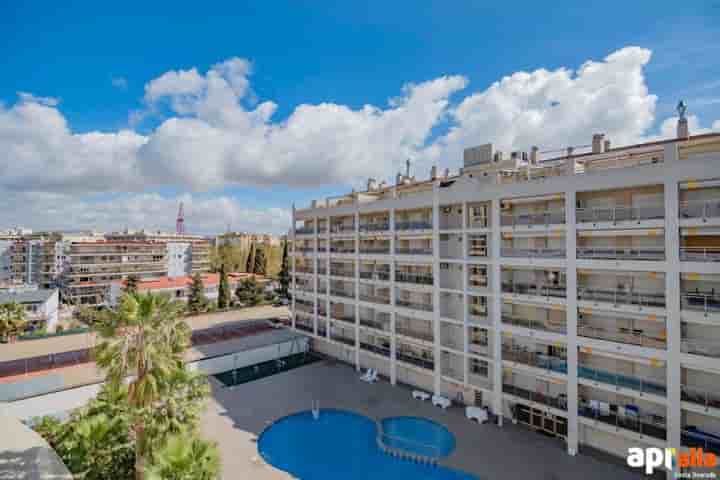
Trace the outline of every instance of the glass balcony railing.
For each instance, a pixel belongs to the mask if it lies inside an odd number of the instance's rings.
[[[355,323],[355,317],[352,315],[348,315],[340,313],[333,313],[331,316],[332,319],[340,322],[349,324],[354,325]]]
[[[423,330],[406,326],[399,324],[395,328],[396,334],[424,341],[433,342],[434,340],[433,332],[430,330]]]
[[[582,365],[578,365],[578,377],[597,382],[646,393],[664,397],[666,394],[666,386],[656,379],[648,379],[611,372]]]
[[[398,282],[415,284],[428,285],[433,285],[433,277],[431,274],[415,273],[396,271],[395,276],[395,281]]]
[[[336,269],[332,269],[331,267],[330,271],[330,275],[332,276],[343,277],[349,277],[351,278],[355,276],[355,274],[354,270]]]
[[[403,351],[397,351],[397,360],[403,362],[411,364],[429,370],[434,370],[434,361],[431,355],[419,356],[411,352]]]
[[[360,317],[360,325],[366,327],[378,330],[389,332],[390,328],[390,324],[389,320],[383,321],[378,320],[371,318],[364,317]]]
[[[532,402],[539,403],[550,406],[557,409],[563,410],[567,410],[567,400],[566,395],[553,396],[534,391],[527,390],[507,383],[503,383],[503,393],[509,394]]]
[[[700,339],[684,339],[681,343],[681,351],[685,353],[715,358],[720,358],[720,342]]]
[[[679,214],[680,218],[701,218],[703,219],[720,217],[720,199],[712,199],[710,200],[706,200],[688,201],[680,202],[679,209]]]
[[[548,298],[553,297],[558,298],[562,298],[566,297],[566,287],[562,285],[542,285],[522,283],[513,283],[503,282],[502,287],[502,292],[515,294],[539,296]]]
[[[528,257],[551,258],[564,258],[566,255],[566,250],[563,248],[533,248],[525,249],[521,248],[503,247],[501,250],[501,256],[506,257]]]
[[[367,351],[382,355],[388,357],[390,356],[390,348],[383,346],[365,342],[361,341],[360,344],[360,348]]]
[[[382,223],[373,223],[361,224],[359,227],[360,232],[371,232],[388,231],[390,227],[390,224],[386,222]]]
[[[331,334],[330,336],[331,340],[337,341],[346,345],[355,347],[355,339],[353,338],[348,337],[339,335],[334,335],[331,330]]]
[[[720,391],[712,391],[705,388],[701,388],[692,386],[681,385],[681,400],[693,403],[698,404],[707,408],[711,408],[720,409]]]
[[[686,291],[681,294],[681,302],[682,308],[687,310],[702,311],[706,313],[720,313],[720,293],[710,292],[702,292],[698,290],[694,291]]]
[[[629,305],[635,305],[641,307],[649,307],[664,308],[666,304],[664,293],[642,292],[596,289],[585,287],[578,287],[578,299],[585,301],[611,303],[614,305],[624,304]]]
[[[432,221],[398,221],[395,225],[395,229],[401,231],[414,230],[433,229]]]
[[[652,260],[661,261],[665,259],[665,247],[626,248],[600,247],[577,247],[577,257],[585,259],[598,259],[603,260],[607,259],[616,260]]]
[[[390,304],[390,298],[385,296],[380,295],[366,294],[361,293],[359,297],[361,301],[380,304],[386,304],[384,305]]]
[[[354,225],[339,224],[335,224],[331,226],[330,231],[332,233],[352,233],[356,230]]]
[[[354,292],[349,292],[342,290],[335,289],[331,289],[330,294],[330,295],[335,296],[347,298],[354,298],[355,296]]]
[[[552,322],[548,320],[538,320],[530,319],[514,316],[502,315],[502,322],[506,324],[537,330],[561,333],[566,334],[566,322]]]
[[[514,227],[521,226],[538,226],[556,224],[565,224],[565,211],[544,211],[546,212],[514,214],[501,214],[501,226],[510,226]]]
[[[390,271],[360,271],[360,279],[371,280],[390,281]]]
[[[578,325],[578,335],[587,338],[592,338],[626,344],[659,349],[666,349],[666,339],[662,336],[655,336],[645,335],[642,330],[625,328],[617,328],[611,329],[588,325]]]
[[[408,247],[396,247],[396,254],[403,255],[432,255],[432,247],[416,247],[412,248]]]
[[[390,246],[388,243],[386,246],[382,246],[378,247],[376,246],[370,247],[360,246],[360,254],[390,254]]]
[[[502,346],[502,356],[503,360],[507,360],[550,371],[563,374],[567,374],[567,360],[564,358],[551,356],[541,353],[526,351],[524,349],[512,348]]]
[[[577,223],[590,223],[609,222],[614,223],[626,221],[638,221],[647,220],[664,219],[664,205],[659,204],[636,207],[630,207],[622,206],[607,208],[578,208],[576,211],[576,219]]]
[[[308,226],[306,227],[300,227],[295,230],[296,235],[303,234],[313,234],[314,232],[314,227],[312,226]]]
[[[680,247],[680,260],[684,261],[707,262],[720,262],[720,247]]]
[[[716,455],[720,455],[720,435],[703,430],[695,426],[686,426],[681,432],[681,442],[683,446],[700,448],[707,453],[713,453]]]
[[[611,410],[610,404],[603,402],[591,401],[581,403],[578,410],[579,415],[588,418],[623,429],[632,431],[641,434],[664,440],[666,439],[666,421],[664,417],[657,415],[640,415],[636,409],[629,409],[623,406],[624,415],[618,414],[620,406],[615,406],[615,411]]]
[[[433,311],[433,305],[424,303],[413,302],[404,300],[397,300],[395,305],[402,307],[416,310],[429,311]]]
[[[355,249],[354,247],[334,246],[329,248],[331,253],[349,254],[353,254],[355,253]]]

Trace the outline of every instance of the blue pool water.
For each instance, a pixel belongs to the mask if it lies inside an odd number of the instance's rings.
[[[418,417],[393,417],[382,420],[384,443],[388,446],[398,448],[431,457],[443,457],[448,455],[455,449],[455,439],[453,434],[444,426],[430,420]]]
[[[265,430],[258,440],[258,449],[261,456],[270,464],[289,473],[302,480],[364,480],[370,478],[378,480],[398,480],[404,478],[411,478],[419,480],[479,480],[475,476],[453,469],[416,463],[392,457],[380,451],[376,444],[377,429],[374,421],[364,416],[347,411],[322,409],[319,420],[314,419],[310,411],[303,412],[280,419]]]

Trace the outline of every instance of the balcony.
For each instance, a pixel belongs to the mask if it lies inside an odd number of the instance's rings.
[[[314,228],[314,226],[310,225],[312,226],[308,226],[300,227],[295,229],[295,234],[298,235],[313,234],[315,233]]]
[[[706,453],[712,453],[716,455],[720,455],[720,436],[700,429],[694,426],[686,426],[681,433],[681,442],[683,446],[690,447],[700,448]],[[704,477],[708,479],[713,477]]]
[[[530,402],[540,403],[560,410],[567,410],[567,400],[566,395],[561,394],[556,397],[538,392],[528,390],[503,382],[503,393],[515,396]]]
[[[396,305],[402,307],[417,310],[429,312],[433,312],[433,305],[431,304],[422,303],[403,300],[396,300]]]
[[[587,259],[608,260],[638,260],[661,261],[665,260],[665,247],[626,248],[600,247],[577,247],[577,258]]]
[[[355,296],[354,292],[349,292],[345,290],[339,289],[332,289],[331,287],[330,294],[332,296],[342,297],[345,298],[353,299],[356,297]]]
[[[720,262],[720,247],[680,247],[680,261],[705,262]]]
[[[345,323],[343,324],[355,325],[355,319],[354,315],[337,312],[331,314],[331,319],[340,322]]]
[[[716,341],[701,339],[683,339],[681,343],[681,351],[684,353],[714,358],[720,358],[720,342]]]
[[[381,255],[390,254],[390,244],[389,242],[384,246],[363,246],[362,243],[359,250],[361,254],[379,254]]]
[[[395,330],[396,334],[418,340],[432,343],[434,341],[434,337],[431,326],[428,324],[427,328],[424,329],[420,328],[414,328],[407,324],[402,324],[398,323]]]
[[[381,355],[386,357],[390,357],[390,350],[389,346],[379,345],[372,343],[365,342],[361,340],[360,343],[360,348],[366,351]]]
[[[398,231],[421,230],[425,230],[434,228],[431,221],[397,221],[394,228]]]
[[[505,360],[523,364],[533,367],[557,373],[567,374],[567,361],[565,358],[553,356],[537,352],[532,352],[522,347],[510,347],[504,344],[502,347],[502,358]]]
[[[681,385],[681,399],[684,401],[700,405],[706,408],[720,409],[720,392],[716,391],[712,391],[706,388],[702,388],[693,386]]]
[[[387,296],[369,293],[363,293],[361,292],[359,297],[360,301],[378,304],[389,305],[391,301],[389,297]]]
[[[390,272],[387,270],[375,270],[371,271],[360,271],[359,274],[361,279],[368,280],[390,281]]]
[[[382,232],[389,231],[390,227],[389,222],[384,222],[382,223],[374,223],[360,224],[359,228],[360,232],[366,233],[371,232]]]
[[[664,219],[664,204],[651,205],[636,207],[631,207],[623,206],[604,208],[578,208],[576,211],[576,219],[577,223],[597,223],[606,222],[613,223],[633,221],[638,222],[649,220],[659,220]]]
[[[508,213],[501,214],[501,226],[514,228],[524,226],[530,227],[535,226],[545,226],[561,224],[565,224],[565,213],[563,209],[559,211],[549,211],[534,213],[520,213],[516,214]]]
[[[440,206],[439,227],[442,230],[458,230],[463,228],[463,210],[462,205],[458,204],[457,205],[447,206]]]
[[[419,354],[409,349],[404,349],[401,347],[396,354],[397,360],[403,362],[417,366],[427,370],[434,370],[434,362],[432,354],[424,350]]]
[[[503,247],[501,250],[501,256],[506,257],[518,257],[527,258],[531,257],[540,258],[565,258],[566,254],[566,250],[563,248],[523,248]]]
[[[681,293],[681,303],[682,309],[696,311],[703,311],[706,315],[709,313],[720,313],[720,292],[716,293],[714,291],[706,292],[697,290],[693,291],[685,291]]]
[[[706,220],[712,218],[716,218],[720,217],[720,199],[712,199],[708,200],[686,201],[680,202],[679,209],[679,217],[682,219],[701,219]]]
[[[666,339],[661,336],[651,336],[645,335],[641,329],[617,328],[612,330],[602,327],[587,325],[578,325],[578,335],[582,337],[604,340],[631,345],[635,345],[649,348],[662,349],[666,349]]]
[[[587,402],[581,402],[579,406],[578,413],[580,416],[620,428],[641,434],[664,440],[666,439],[666,421],[664,417],[653,414],[640,415],[636,407],[616,405],[612,406],[607,403],[594,400]],[[621,411],[622,408],[623,415],[616,413]]]
[[[333,224],[332,226],[331,224],[330,232],[333,234],[341,234],[345,233],[347,234],[356,232],[355,231],[355,226],[352,224]]]
[[[353,247],[347,246],[332,246],[330,247],[330,251],[331,253],[344,254],[355,254],[355,249],[353,245]]]
[[[424,273],[412,273],[408,272],[396,271],[395,276],[395,282],[414,284],[423,285],[433,285],[434,278],[432,274]]]
[[[566,287],[558,285],[541,285],[525,283],[513,283],[503,282],[502,287],[502,293],[507,293],[519,295],[525,295],[538,296],[548,298],[566,298]]]
[[[330,275],[332,276],[341,277],[354,278],[355,274],[354,269],[350,269],[334,268],[330,267]]]
[[[395,253],[399,255],[432,255],[432,247],[417,247],[413,248],[405,247],[396,247]]]
[[[654,395],[662,397],[666,397],[666,386],[656,379],[648,379],[627,375],[620,374],[579,364],[578,367],[578,377],[595,382],[611,385],[619,388],[623,388]]]
[[[666,303],[664,293],[642,292],[596,289],[585,287],[578,287],[578,300],[594,302],[599,302],[610,303],[616,306],[621,304],[641,307],[646,307],[665,308]]]
[[[361,313],[360,320],[360,325],[366,327],[390,333],[390,315],[385,313],[380,312],[376,312],[374,316],[363,316]]]
[[[502,315],[502,323],[519,327],[564,334],[566,333],[566,322],[553,322],[549,320],[537,320],[508,315]]]

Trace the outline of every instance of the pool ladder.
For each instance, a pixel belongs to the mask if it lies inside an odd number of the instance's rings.
[[[313,399],[311,408],[313,417],[316,420],[318,420],[320,415],[320,401],[318,400],[314,400]]]

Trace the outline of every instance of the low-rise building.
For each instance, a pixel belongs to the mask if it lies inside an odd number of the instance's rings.
[[[49,331],[54,331],[58,323],[59,301],[59,294],[57,289],[44,289],[33,286],[26,285],[9,288],[0,288],[0,304],[12,303],[16,303],[24,307],[26,312],[27,330],[35,330],[45,328]]]

